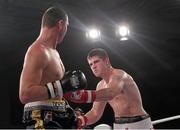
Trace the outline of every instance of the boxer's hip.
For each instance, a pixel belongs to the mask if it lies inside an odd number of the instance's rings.
[[[76,127],[76,116],[73,109],[63,100],[49,100],[45,101],[42,101],[32,102],[25,105],[24,108],[23,121],[25,124],[27,126],[32,124],[36,128],[55,128],[53,127],[60,128],[72,128]]]
[[[146,119],[150,117],[148,114],[143,115],[129,117],[115,117],[115,123],[120,124],[128,123],[132,123],[140,121]]]
[[[148,114],[144,114],[146,115],[142,115],[130,117],[115,117],[114,128],[117,129],[126,129],[124,128],[133,129],[149,129],[153,128],[150,117]]]

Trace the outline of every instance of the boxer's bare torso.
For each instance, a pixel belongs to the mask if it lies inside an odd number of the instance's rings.
[[[26,103],[40,100],[44,100],[45,97],[48,98],[47,95],[47,91],[45,87],[45,83],[46,85],[49,81],[50,82],[61,79],[64,76],[65,70],[64,66],[59,55],[59,54],[56,49],[51,47],[47,44],[40,40],[36,40],[29,48],[26,54],[24,63],[23,70],[21,75],[20,86],[20,93],[22,92],[28,96],[28,100]],[[32,91],[33,95],[28,95],[31,92],[27,93],[25,92],[30,91]],[[33,87],[33,89],[29,89],[29,88]],[[43,87],[44,87],[44,89],[40,88]]]
[[[121,86],[115,86],[117,87],[121,87],[119,93],[117,90],[117,93],[115,97],[111,100],[108,101],[108,102],[113,109],[115,117],[128,117],[140,115],[144,115],[146,113],[143,108],[142,105],[141,96],[138,89],[136,84],[130,75],[129,75],[122,70],[118,69],[112,69],[112,73],[110,73],[109,77],[109,82],[105,82],[105,80],[101,80],[98,85],[97,88],[97,89],[101,89],[113,86],[114,87],[112,84],[118,84],[114,82],[119,82],[119,83],[123,82],[123,85]],[[110,83],[112,85],[107,85]]]

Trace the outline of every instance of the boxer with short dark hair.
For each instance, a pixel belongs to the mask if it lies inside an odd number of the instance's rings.
[[[23,121],[27,128],[43,129],[46,128],[77,128],[77,120],[76,115],[74,111],[68,104],[64,99],[63,96],[65,93],[81,89],[86,87],[86,78],[84,74],[80,71],[71,71],[65,74],[65,69],[58,52],[56,49],[57,45],[62,42],[67,31],[68,21],[68,15],[61,9],[57,7],[51,7],[46,10],[43,15],[42,20],[41,28],[39,36],[32,44],[28,49],[25,56],[24,63],[20,79],[19,97],[21,102],[25,104],[24,111]]]
[[[105,108],[105,107],[108,102],[112,108],[114,112],[115,120],[114,125],[114,129],[149,129],[153,128],[150,117],[144,109],[143,106],[140,92],[137,85],[133,79],[128,73],[121,69],[117,69],[113,67],[112,66],[110,62],[109,57],[107,53],[104,49],[98,48],[97,48],[90,51],[87,57],[87,60],[93,73],[96,77],[100,77],[102,80],[97,84],[96,91],[88,90],[78,90],[70,95],[70,93],[68,96],[70,101],[72,101],[78,103],[88,103],[93,102],[93,106],[91,110],[84,115],[79,117],[82,120],[79,122],[79,126],[89,125],[93,124],[98,121],[101,117]]]

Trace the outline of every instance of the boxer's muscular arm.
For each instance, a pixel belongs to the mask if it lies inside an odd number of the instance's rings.
[[[91,110],[84,115],[88,118],[87,119],[86,125],[88,125],[96,123],[101,117],[104,111],[105,106],[108,100],[111,100],[118,94],[123,90],[124,85],[124,81],[122,76],[118,75],[113,75],[110,80],[110,81],[107,85],[107,87],[103,86],[100,85],[100,83],[97,85],[96,96],[95,102],[93,102],[93,106]]]
[[[34,101],[43,100],[48,99],[48,96],[46,87],[40,85],[41,78],[42,76],[43,70],[46,66],[47,62],[46,60],[47,58],[45,54],[41,52],[42,50],[35,51],[29,50],[26,55],[23,68],[21,75],[20,82],[19,96],[21,101],[23,104]]]
[[[104,111],[104,109],[106,105],[107,102],[106,101],[96,102],[97,101],[93,102],[93,105],[90,111],[85,114],[85,115],[87,118],[88,119],[87,124],[88,125],[96,123],[101,117]],[[100,90],[102,86],[101,87],[100,82],[97,86],[96,91]]]
[[[98,90],[97,92],[96,90],[96,97],[95,101],[106,101],[111,100],[123,90],[124,84],[124,80],[122,76],[118,75],[113,75],[111,78],[109,83],[108,83],[106,88]]]
[[[100,101],[102,102],[93,102],[93,106],[90,111],[85,114],[85,116],[86,116],[88,120],[86,124],[89,125],[96,123],[101,117],[104,111],[105,105],[106,107],[106,102],[104,101]]]
[[[97,86],[97,88],[95,92],[96,97],[94,103],[93,101],[93,106],[91,110],[85,114],[84,118],[80,120],[85,120],[80,122],[85,122],[86,123],[82,123],[80,126],[88,125],[96,123],[101,117],[104,111],[105,106],[107,102],[107,101],[112,99],[123,90],[124,82],[122,79],[122,76],[117,75],[113,75],[115,76],[112,76],[109,83],[105,87],[102,82],[102,80]],[[82,95],[84,94],[80,94],[80,96]],[[92,92],[94,92],[93,90]]]
[[[80,90],[79,92],[79,90],[72,93],[67,93],[69,94],[65,95],[64,96],[66,99],[75,103],[90,103],[96,101],[107,101],[111,100],[116,96],[121,93],[124,87],[125,82],[125,78],[128,76],[122,76],[117,74],[112,76],[111,77],[109,83],[105,85],[102,85],[101,89],[98,90],[98,88],[96,91],[92,90]],[[125,75],[127,75],[126,72]]]

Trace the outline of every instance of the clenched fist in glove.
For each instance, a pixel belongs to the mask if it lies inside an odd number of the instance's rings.
[[[48,92],[49,99],[50,98],[54,98],[58,96],[62,97],[64,93],[72,92],[77,90],[84,89],[87,87],[87,81],[85,76],[84,73],[79,70],[75,71],[70,71],[64,75],[64,76],[61,80],[57,80],[53,82],[47,83],[46,85]]]

